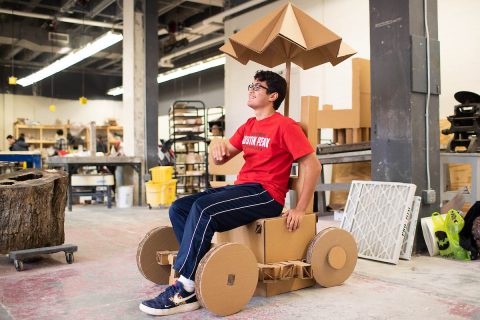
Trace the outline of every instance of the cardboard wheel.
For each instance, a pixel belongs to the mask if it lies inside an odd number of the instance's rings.
[[[213,248],[203,257],[198,266],[195,278],[195,284],[197,297],[202,306],[214,314],[221,316],[225,316],[233,314],[241,310],[249,301],[253,295],[258,281],[258,271],[256,258],[250,249],[243,245],[236,243],[226,243]]]
[[[310,242],[307,253],[307,263],[311,263],[313,276],[317,283],[324,287],[330,287],[340,285],[350,276],[354,269],[357,261],[357,248],[355,240],[351,234],[345,230],[337,228],[326,228],[316,235]]]
[[[142,275],[147,279],[157,284],[168,284],[169,277],[171,269],[171,266],[159,265],[156,260],[156,251],[176,251],[180,248],[176,238],[172,227],[158,227],[148,232],[138,246],[136,259],[138,268]]]

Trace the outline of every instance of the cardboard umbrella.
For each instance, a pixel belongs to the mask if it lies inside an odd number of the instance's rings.
[[[243,64],[253,61],[271,68],[286,62],[287,93],[285,99],[284,115],[288,116],[289,110],[289,89],[291,62],[305,70],[329,62],[334,66],[357,53],[342,41],[342,38],[289,2],[280,8],[234,34],[229,39],[220,49],[222,51]]]

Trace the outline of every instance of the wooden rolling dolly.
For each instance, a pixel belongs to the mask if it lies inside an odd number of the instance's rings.
[[[254,254],[247,246],[236,243],[226,243],[214,246],[200,261],[196,272],[195,283],[197,297],[201,305],[211,312],[219,316],[227,316],[238,312],[244,308],[251,298],[259,281],[268,282],[287,280],[293,278],[309,279],[313,278],[320,285],[324,287],[330,287],[342,284],[353,272],[357,259],[357,249],[355,240],[349,232],[338,228],[327,228],[318,233],[310,242],[308,246],[306,261],[288,261],[271,264],[258,264]],[[160,227],[149,232],[141,242],[137,254],[137,263],[141,272],[147,279],[159,284],[173,283],[178,274],[171,267],[175,260],[178,246],[171,227]]]
[[[63,245],[55,246],[39,248],[21,250],[13,251],[9,253],[9,258],[14,261],[14,265],[17,271],[23,271],[23,262],[25,259],[37,256],[41,254],[51,254],[64,251],[65,255],[67,264],[72,264],[74,261],[74,254],[78,249],[77,245],[65,244]]]

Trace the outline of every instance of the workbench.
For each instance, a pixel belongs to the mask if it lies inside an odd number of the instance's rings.
[[[364,151],[343,152],[339,153],[325,154],[317,154],[317,157],[322,165],[322,166],[327,165],[345,163],[361,162],[366,161],[371,161],[371,150],[362,150]],[[350,186],[350,183],[340,183],[326,184],[324,177],[324,170],[322,169],[320,178],[318,182],[316,187],[316,191],[318,191],[318,208],[320,216],[326,215],[326,206],[325,191],[338,190],[349,190]]]
[[[6,151],[4,152],[0,152],[0,161],[13,162],[27,162],[27,167],[31,168],[35,168],[42,169],[42,162],[41,153],[38,151]]]
[[[142,204],[142,167],[143,159],[139,157],[120,156],[116,157],[99,156],[77,157],[62,157],[56,156],[54,157],[50,157],[46,159],[46,164],[50,167],[48,168],[63,167],[68,173],[68,177],[69,181],[68,186],[68,210],[72,211],[72,174],[74,174],[78,168],[85,166],[110,166],[114,167],[121,166],[131,166],[137,174],[138,180],[138,203],[140,207]]]

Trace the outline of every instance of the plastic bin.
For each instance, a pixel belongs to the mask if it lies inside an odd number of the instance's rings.
[[[120,186],[117,188],[116,201],[116,206],[119,208],[129,208],[133,206],[133,195],[134,187],[132,186]]]
[[[169,206],[175,200],[176,196],[176,184],[177,180],[173,179],[166,182],[162,182],[148,181],[146,184],[146,201],[150,208],[154,206]]]
[[[158,166],[150,169],[150,170],[152,174],[152,180],[153,182],[162,183],[166,183],[172,180],[173,168],[173,166]]]

